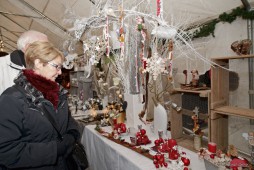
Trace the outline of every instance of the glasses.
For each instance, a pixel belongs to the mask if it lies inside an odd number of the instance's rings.
[[[48,64],[54,67],[58,70],[61,70],[63,66],[62,65],[58,65],[54,63],[50,62],[47,62]]]

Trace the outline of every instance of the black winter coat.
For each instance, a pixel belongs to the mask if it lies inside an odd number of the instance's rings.
[[[0,97],[0,170],[10,169],[27,170],[66,170],[66,166],[62,157],[57,157],[57,134],[53,127],[44,114],[32,101],[34,96],[24,96],[19,90],[14,87],[9,87]],[[59,94],[59,102],[56,110],[48,100],[43,98],[39,100],[47,109],[53,117],[57,123],[58,128],[61,134],[65,134],[68,130],[73,129],[78,131],[78,125],[73,118],[69,115],[66,90],[62,89]]]

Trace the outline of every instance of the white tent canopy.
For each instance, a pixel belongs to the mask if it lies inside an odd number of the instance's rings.
[[[57,47],[62,48],[64,40],[74,39],[73,33],[70,34],[69,28],[73,26],[63,21],[71,16],[66,11],[68,10],[73,12],[73,21],[77,18],[88,18],[95,14],[99,14],[99,9],[103,9],[104,5],[115,4],[120,0],[48,0],[44,1],[24,0],[0,0],[0,21],[1,38],[4,42],[5,47],[4,51],[10,52],[16,49],[16,41],[20,34],[25,31],[31,29],[40,31],[48,35],[51,42],[53,42]],[[224,12],[227,12],[243,4],[240,0],[215,0],[211,1],[203,0],[163,0],[163,15],[165,20],[169,23],[172,21],[172,16],[176,18],[183,18],[187,16],[190,18],[186,25],[193,23],[202,23],[217,17]],[[155,15],[156,13],[156,0],[142,0],[144,1],[136,0],[123,0],[123,4],[127,4],[131,7],[142,3],[146,4],[146,8]],[[77,48],[79,54],[82,54],[82,48],[78,48],[82,43],[78,43],[79,45]],[[253,0],[248,1],[252,3]],[[81,38],[85,40],[85,37]]]

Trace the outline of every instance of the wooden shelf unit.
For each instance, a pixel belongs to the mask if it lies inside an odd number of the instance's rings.
[[[187,148],[193,150],[194,150],[193,145],[193,137],[191,137],[188,135],[184,135],[183,132],[183,114],[186,115],[190,116],[193,112],[192,110],[188,110],[181,108],[183,109],[179,112],[171,108],[170,112],[171,112],[170,116],[171,116],[170,120],[174,120],[175,121],[171,121],[171,137],[175,139],[180,142],[181,140],[180,146],[186,147],[186,144],[192,144]],[[205,118],[209,117],[210,113],[210,96],[211,90],[187,90],[179,88],[175,88],[174,90],[174,94],[172,97],[173,101],[179,106],[182,106],[182,102],[181,93],[190,93],[200,96],[198,97],[202,97],[207,98],[208,106],[207,114],[200,114],[200,117]],[[208,129],[210,129],[210,124],[208,121]],[[210,136],[208,132],[208,137]]]
[[[210,114],[211,112],[210,123],[210,136],[209,141],[215,142],[219,149],[226,149],[228,145],[228,116],[234,116],[247,118],[254,119],[254,109],[249,109],[231,106],[229,106],[229,71],[221,67],[215,65],[212,69],[211,80],[211,103],[210,107],[211,109]],[[254,58],[254,55],[245,55],[243,56],[236,56],[222,57],[212,58],[212,61],[219,65],[229,69],[229,60],[236,59],[243,59]]]

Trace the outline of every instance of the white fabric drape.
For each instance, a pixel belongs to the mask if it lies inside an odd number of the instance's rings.
[[[88,158],[89,163],[90,165],[89,170],[147,170],[156,170],[152,160],[133,151],[128,148],[122,146],[102,136],[94,129],[96,125],[87,125],[84,130],[82,136],[81,143],[85,146]],[[186,152],[187,156],[189,156],[191,160],[190,168],[194,170],[205,170],[205,165],[203,160],[198,158],[198,154],[184,148],[183,147],[183,152]],[[147,134],[149,138],[152,142],[152,144],[141,146],[148,149],[154,145],[154,140],[158,137],[149,130],[151,128],[148,126],[144,128],[146,128]],[[109,132],[112,127],[103,127],[104,130]],[[124,136],[125,141],[129,142],[129,136]]]
[[[0,57],[0,93],[1,95],[3,91],[14,84],[13,79],[18,75],[19,71],[19,70],[10,67],[11,64],[14,67],[18,67],[19,69],[23,69],[22,67],[15,65],[10,61],[10,55],[6,55],[8,56]]]

